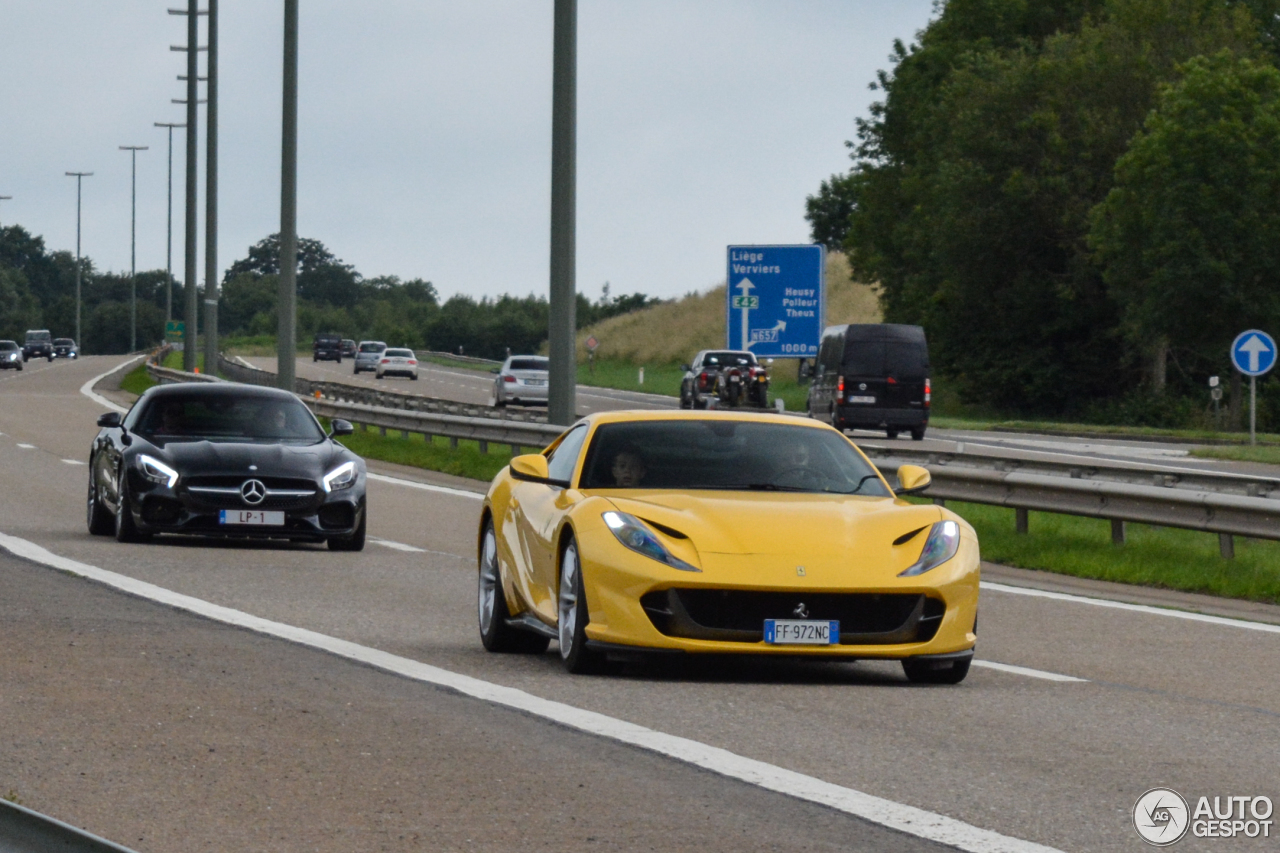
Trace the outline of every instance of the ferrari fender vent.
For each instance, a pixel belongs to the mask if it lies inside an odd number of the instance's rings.
[[[919,594],[762,592],[756,591],[705,589],[670,589],[646,594],[641,600],[642,606],[657,630],[668,636],[729,642],[763,642],[764,620],[792,618],[797,606],[803,601],[811,620],[840,620],[840,641],[842,645],[886,645],[929,641],[936,633],[946,611],[942,601]]]

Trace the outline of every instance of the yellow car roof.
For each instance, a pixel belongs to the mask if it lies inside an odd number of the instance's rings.
[[[594,413],[583,418],[578,422],[592,424],[626,422],[672,420],[686,420],[707,421],[726,420],[767,423],[823,429],[830,428],[826,424],[806,417],[782,414],[772,411],[742,410],[614,410]]]

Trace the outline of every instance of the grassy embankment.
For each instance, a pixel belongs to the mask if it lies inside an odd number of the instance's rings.
[[[679,300],[612,318],[577,332],[578,381],[582,384],[671,395],[678,395],[682,372],[679,365],[689,362],[699,350],[724,346],[725,291],[722,284],[706,292],[691,294]],[[881,315],[875,288],[852,280],[845,256],[834,252],[827,255],[826,323],[880,322]],[[804,409],[808,388],[797,382],[798,360],[777,358],[771,368],[770,400],[782,398],[788,410]],[[600,341],[594,373],[589,370],[585,340],[592,334]],[[637,376],[642,365],[645,369],[645,381],[641,386]]]
[[[488,482],[511,461],[510,446],[489,443],[489,454],[481,453],[477,441],[459,440],[457,449],[451,448],[448,438],[436,437],[430,442],[426,442],[421,434],[405,433],[389,429],[384,437],[376,428],[365,431],[357,427],[356,433],[337,439],[346,447],[364,458],[405,465]],[[329,428],[328,419],[321,419],[325,427]]]
[[[1274,603],[1280,603],[1280,542],[1236,538],[1236,559],[1227,561],[1220,556],[1216,534],[1136,524],[1127,525],[1127,542],[1122,545],[1111,544],[1109,521],[1045,513],[1031,513],[1028,535],[1016,534],[1013,509],[958,502],[948,502],[947,506],[972,524],[978,533],[983,559],[1022,568],[1044,570],[1073,576]]]

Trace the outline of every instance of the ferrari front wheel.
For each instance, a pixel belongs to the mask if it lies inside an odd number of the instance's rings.
[[[905,675],[911,683],[928,684],[957,684],[964,680],[970,668],[971,658],[949,661],[941,661],[910,659],[904,659],[902,663]]]
[[[503,652],[538,654],[545,651],[550,641],[548,637],[515,629],[506,623],[509,614],[503,590],[497,555],[496,540],[492,523],[488,521],[485,526],[481,546],[478,587],[478,606],[479,628],[482,644],[487,651],[496,653]]]
[[[558,638],[562,662],[569,673],[580,674],[596,671],[599,667],[600,655],[588,649],[585,629],[588,623],[588,611],[576,541],[570,539],[562,554],[558,600]]]

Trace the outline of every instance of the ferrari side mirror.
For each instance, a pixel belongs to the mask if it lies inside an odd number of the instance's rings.
[[[920,466],[910,465],[903,465],[898,468],[897,476],[899,482],[898,495],[919,493],[928,488],[931,483],[931,476],[928,470]]]

